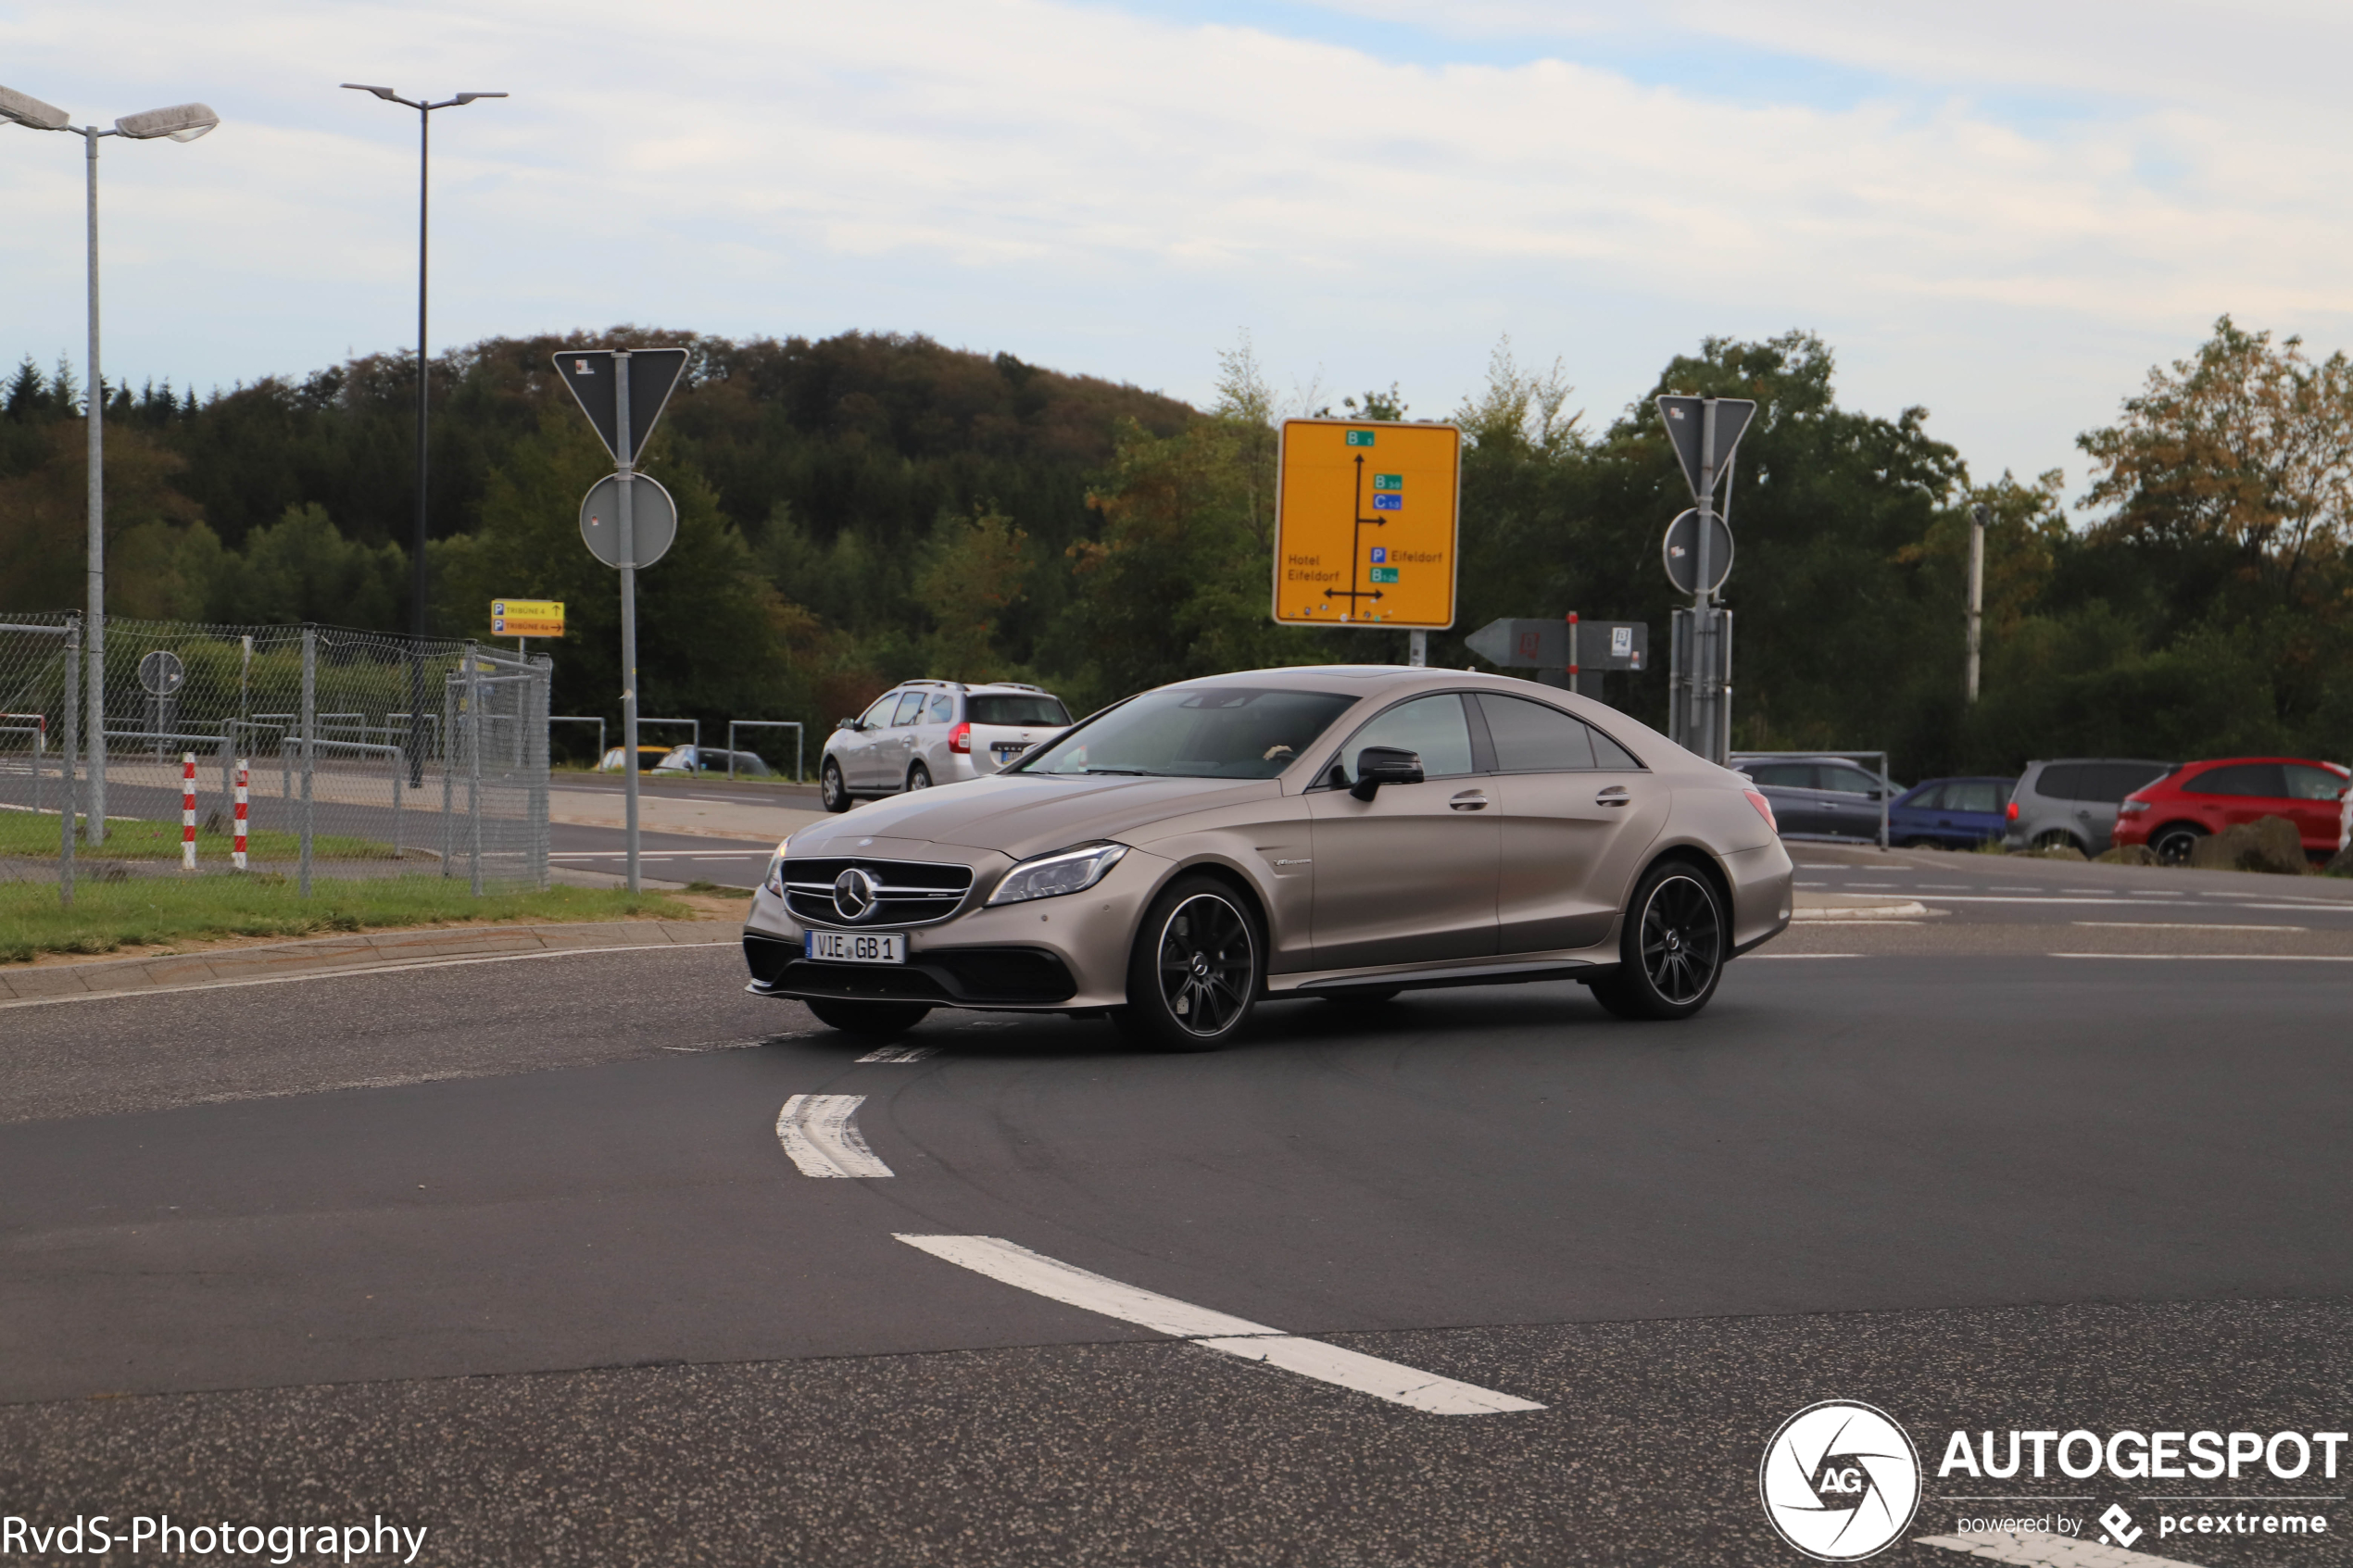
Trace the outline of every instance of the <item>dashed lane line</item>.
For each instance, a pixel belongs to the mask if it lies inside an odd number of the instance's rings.
[[[2162,1558],[2113,1546],[2042,1534],[1997,1531],[1982,1534],[1918,1537],[1915,1542],[2002,1562],[2033,1565],[2037,1568],[2197,1568],[2181,1560]]]
[[[938,1047],[930,1045],[905,1046],[904,1045],[883,1046],[856,1059],[857,1063],[893,1064],[917,1062],[937,1054]]]
[[[2264,962],[2307,962],[2341,963],[2353,962],[2353,955],[2233,954],[2183,954],[2054,952],[2047,956],[2059,959],[2183,962],[2211,961]]]
[[[308,972],[301,973],[101,992],[80,993],[0,1002],[0,1010],[16,1009],[278,985],[474,965],[621,953],[739,947],[739,940],[711,942],[648,944],[570,948],[369,964]]]
[[[776,1123],[776,1133],[784,1150],[804,1175],[812,1177],[887,1178],[895,1173],[873,1153],[851,1119],[865,1097],[853,1095],[795,1095],[785,1103]]]
[[[1135,1324],[1202,1347],[1434,1414],[1468,1415],[1530,1411],[1546,1408],[1539,1403],[1306,1338],[1126,1285],[1042,1255],[999,1237],[966,1236],[931,1236],[894,1233],[902,1243],[990,1278],[1070,1306]]]
[[[2255,932],[2301,932],[2309,929],[2302,925],[2242,922],[2191,922],[2133,921],[2091,921],[2079,920],[2070,922],[2076,927],[2110,929],[2233,931]]]

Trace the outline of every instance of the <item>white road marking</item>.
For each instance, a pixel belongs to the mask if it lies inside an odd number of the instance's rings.
[[[897,1234],[895,1238],[950,1262],[1035,1294],[1202,1346],[1435,1414],[1462,1415],[1538,1411],[1541,1404],[1300,1336],[1126,1285],[1052,1259],[998,1237]]]
[[[776,1123],[776,1132],[785,1151],[803,1174],[811,1177],[887,1178],[895,1173],[873,1153],[851,1119],[865,1097],[850,1095],[795,1095],[785,1103]]]
[[[2048,1568],[2197,1568],[2181,1560],[2161,1558],[2116,1547],[2039,1533],[1990,1532],[1981,1535],[1917,1537],[1916,1544],[1930,1545],[1994,1561]]]
[[[925,1060],[936,1054],[939,1047],[930,1045],[912,1046],[885,1046],[871,1051],[855,1060],[860,1063],[910,1063]]]
[[[1793,920],[1802,922],[1882,922],[1900,917],[1926,917],[1932,911],[1916,900],[1851,908],[1814,908],[1799,909],[1793,911]]]
[[[2154,930],[2184,930],[2300,932],[2309,929],[2302,925],[2240,922],[2196,922],[2077,920],[2070,922],[2076,927]]]
[[[2295,902],[2254,902],[2243,904],[2235,907],[2251,909],[2309,912],[2323,910],[2353,912],[2353,905],[2335,901],[2305,900]]]
[[[1743,957],[1743,961],[1757,960],[1797,960],[1861,958],[1865,955],[1849,953],[1753,953]],[[1913,923],[1906,922],[1890,922],[1889,923]]]
[[[285,975],[52,997],[0,1001],[1,1010],[257,986],[483,964],[618,953],[738,947],[740,939],[711,942],[649,944],[573,948],[372,964]]]
[[[2219,961],[2353,962],[2353,955],[2212,954],[2090,953],[2055,952],[2047,955],[2054,958],[2165,961]]]

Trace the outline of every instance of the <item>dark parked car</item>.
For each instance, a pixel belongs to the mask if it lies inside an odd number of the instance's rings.
[[[2005,844],[2010,850],[2071,846],[2090,857],[2110,848],[2120,803],[2131,793],[2172,772],[2178,764],[2145,759],[2078,759],[2029,761],[2010,801]]]
[[[1890,842],[1903,847],[1969,849],[2003,835],[2007,827],[2006,814],[2017,780],[1998,777],[1960,777],[1927,781],[1890,803]]]
[[[2295,824],[2308,857],[2325,859],[2339,847],[2341,799],[2353,774],[2341,765],[2305,759],[2242,758],[2195,762],[2133,793],[2123,801],[2113,836],[2119,845],[2147,844],[2164,864],[2185,864],[2198,840],[2233,825],[2277,815]]]
[[[1729,765],[1749,776],[1771,804],[1781,837],[1880,841],[1883,796],[1894,785],[1851,759],[1838,756],[1752,758],[1734,753]]]

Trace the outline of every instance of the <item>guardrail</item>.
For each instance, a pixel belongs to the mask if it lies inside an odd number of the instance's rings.
[[[740,728],[790,728],[795,734],[796,756],[794,778],[797,784],[803,783],[804,739],[803,725],[798,721],[728,721],[728,777],[732,781],[736,775],[736,731]]]

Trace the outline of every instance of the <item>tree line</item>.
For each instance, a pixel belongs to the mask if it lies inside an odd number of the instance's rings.
[[[1458,628],[1431,637],[1433,663],[1477,666],[1461,637],[1498,615],[1646,620],[1661,654],[1648,672],[1610,676],[1610,701],[1663,724],[1669,589],[1659,564],[1659,534],[1689,497],[1648,398],[1667,391],[1756,399],[1734,483],[1735,744],[1744,748],[1886,747],[1900,776],[2016,768],[2032,755],[2191,756],[2271,749],[2337,758],[2353,723],[2353,577],[2345,550],[2353,456],[2353,367],[2223,319],[2193,358],[2154,369],[2111,425],[2080,436],[2090,479],[2070,496],[2061,476],[1977,478],[1916,406],[1885,417],[1839,406],[1831,349],[1813,334],[1705,342],[1604,425],[1578,411],[1561,367],[1527,369],[1499,345],[1479,393],[1448,414],[1466,433]],[[799,719],[818,732],[898,679],[1034,679],[1083,709],[1167,680],[1257,665],[1403,659],[1403,633],[1277,627],[1267,620],[1278,401],[1246,342],[1222,356],[1211,407],[900,335],[745,341],[623,328],[597,345],[686,345],[690,366],[646,460],[680,505],[677,545],[640,579],[641,665],[646,710],[699,717]],[[107,386],[109,606],[127,616],[228,622],[321,621],[392,631],[407,627],[415,362],[382,356],[205,395]],[[580,334],[482,342],[432,362],[430,608],[443,634],[486,636],[492,597],[563,598],[570,630],[556,650],[559,711],[617,712],[616,584],[578,541],[579,497],[610,465],[548,367]],[[84,389],[26,361],[0,391],[0,609],[72,608],[82,595]],[[1989,508],[1982,700],[1963,703],[1964,569],[1972,504]],[[1342,400],[1341,413],[1413,418],[1396,387]]]

